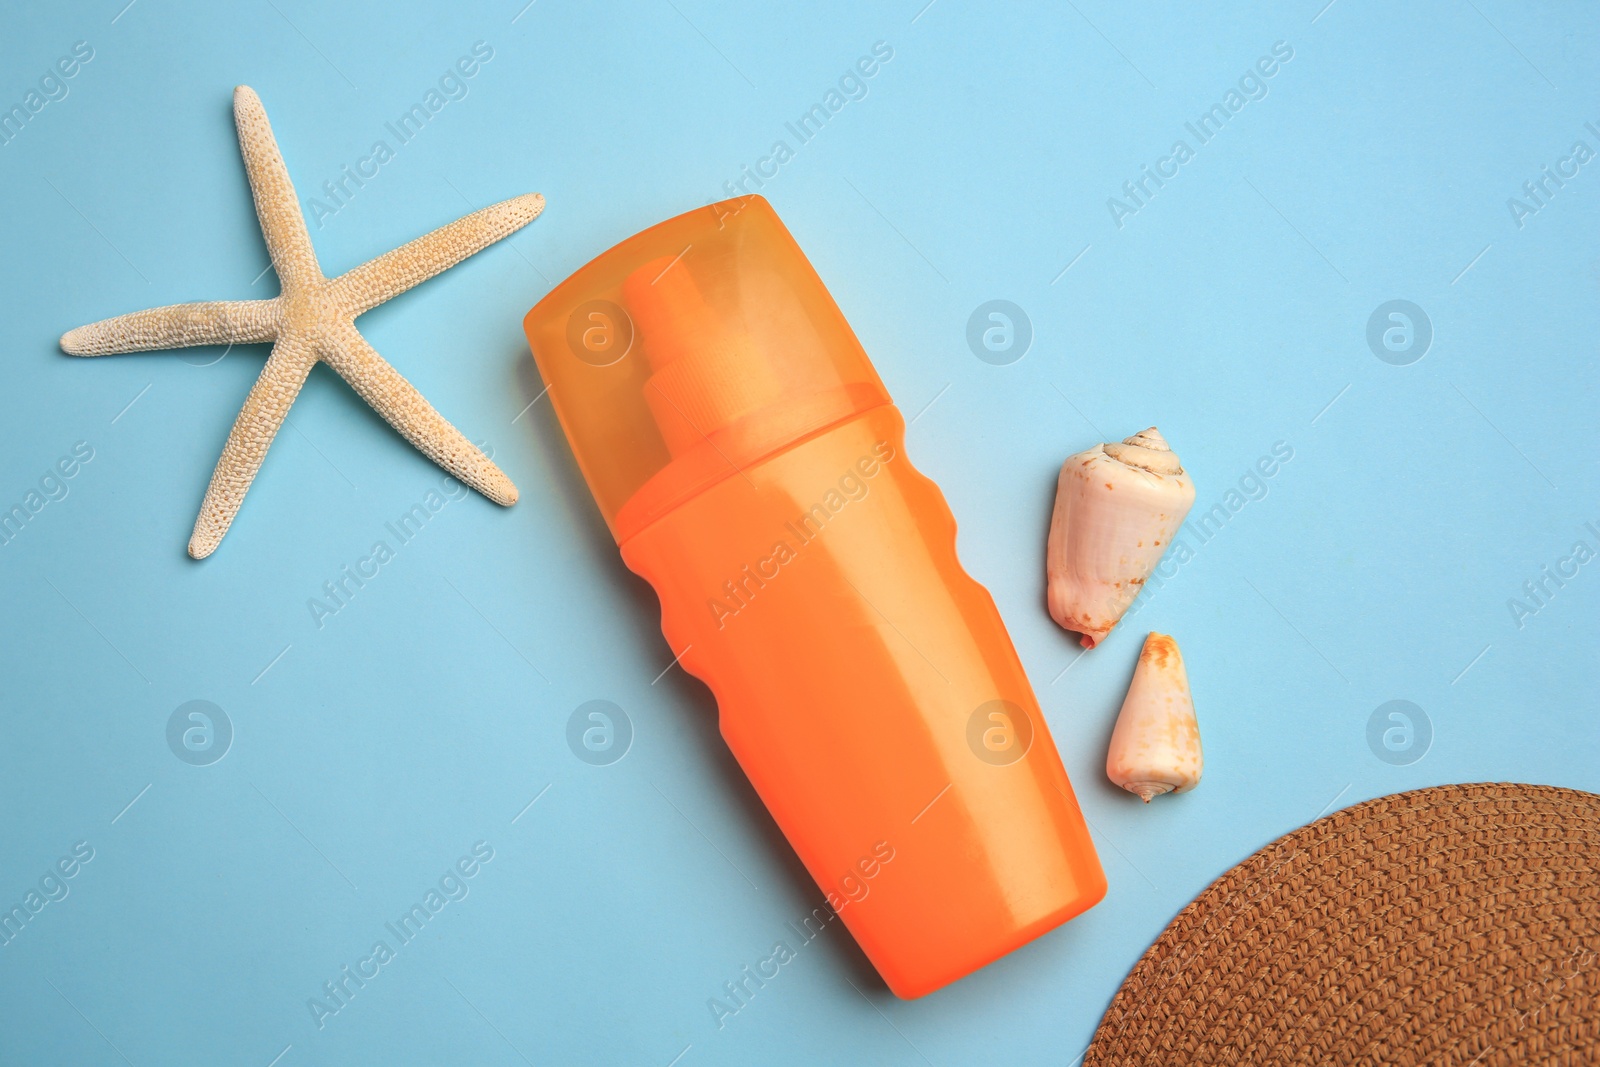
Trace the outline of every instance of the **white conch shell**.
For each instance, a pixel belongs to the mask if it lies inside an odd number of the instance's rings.
[[[1152,427],[1121,442],[1103,444],[1069,457],[1061,469],[1047,547],[1047,601],[1052,618],[1065,628],[1078,632],[1086,649],[1104,639],[1130,605],[1178,531],[1194,501],[1195,491],[1179,460],[1156,428]]]
[[[1203,767],[1201,744],[1185,667],[1176,642],[1169,635],[1149,633],[1113,732],[1105,768],[1110,781],[1148,801],[1156,795],[1187,792],[1199,783]]]

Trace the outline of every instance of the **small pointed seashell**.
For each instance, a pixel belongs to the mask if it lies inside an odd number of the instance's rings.
[[[1182,656],[1172,636],[1151,632],[1146,639],[1129,689],[1115,725],[1107,757],[1106,772],[1112,782],[1149,802],[1152,797],[1170,792],[1181,793],[1196,787],[1204,767],[1198,727]]]
[[[1061,469],[1047,547],[1047,597],[1050,614],[1061,626],[1079,633],[1082,645],[1090,649],[1106,637],[1130,605],[1172,541],[1193,503],[1195,491],[1179,460],[1156,428],[1152,427],[1119,443],[1106,443],[1070,457]]]

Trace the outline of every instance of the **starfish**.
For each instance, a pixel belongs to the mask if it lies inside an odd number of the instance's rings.
[[[449,473],[498,504],[509,507],[519,496],[508,476],[435,410],[358,332],[353,319],[520,229],[541,214],[545,200],[538,193],[518,196],[463,217],[330,280],[321,273],[291,180],[259,96],[245,85],[234,92],[234,114],[242,154],[260,226],[282,292],[275,298],[178,304],[123,315],[74,329],[61,336],[61,348],[70,355],[93,356],[216,344],[273,342],[272,351],[232,428],[203,499],[187,551],[194,559],[205,558],[219,546],[287,413],[317,361],[326,363],[413,445]]]

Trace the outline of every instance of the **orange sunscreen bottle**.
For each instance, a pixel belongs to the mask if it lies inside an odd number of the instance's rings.
[[[832,297],[766,200],[754,195],[693,210],[629,238],[578,270],[527,313],[525,332],[572,450],[629,568],[650,582],[661,602],[663,634],[682,667],[705,682],[716,698],[723,736],[789,842],[894,994],[911,999],[952,982],[1092,907],[1105,893],[1106,879],[1046,723],[992,598],[958,563],[955,521],[941,492],[905,455],[905,423]]]

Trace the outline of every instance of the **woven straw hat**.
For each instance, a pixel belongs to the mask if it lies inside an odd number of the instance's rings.
[[[1285,836],[1227,872],[1181,912],[1132,971],[1113,1000],[1084,1059],[1085,1065],[1445,1065],[1600,1064],[1600,796],[1561,788],[1512,784],[1441,786],[1375,799],[1328,816]]]

